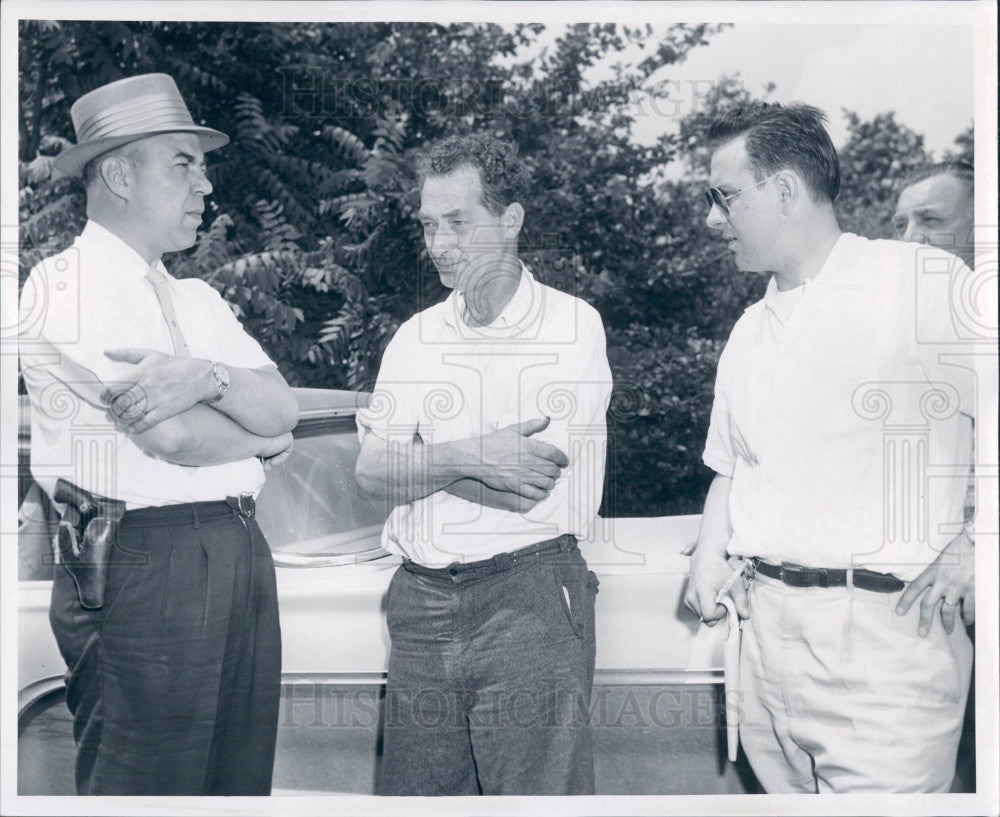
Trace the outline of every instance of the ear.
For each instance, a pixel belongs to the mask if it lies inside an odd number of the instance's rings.
[[[780,172],[775,178],[775,183],[782,209],[783,212],[788,213],[796,205],[804,190],[802,181],[794,171],[790,170],[785,170]]]
[[[108,189],[116,196],[126,200],[130,198],[132,185],[131,168],[128,162],[121,156],[112,155],[102,160],[100,167],[100,175]]]
[[[501,222],[503,230],[504,236],[509,239],[513,239],[517,237],[523,224],[524,218],[524,209],[519,203],[515,202],[508,205],[501,218]]]

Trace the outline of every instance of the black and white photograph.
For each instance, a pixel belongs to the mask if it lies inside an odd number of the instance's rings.
[[[0,446],[0,814],[811,814],[1000,815],[1000,559],[998,418],[997,7],[989,2],[226,2],[3,2],[2,12]]]

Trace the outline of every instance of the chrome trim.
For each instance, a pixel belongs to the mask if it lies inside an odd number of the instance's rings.
[[[641,686],[664,685],[721,685],[725,682],[723,669],[690,670],[682,669],[660,670],[604,670],[598,669],[595,673],[594,682],[610,685],[626,685]]]
[[[323,673],[283,673],[281,679],[282,686],[303,686],[326,685],[361,686],[382,685],[386,684],[387,672]]]
[[[49,677],[30,683],[18,692],[18,719],[22,718],[28,710],[43,698],[65,687],[65,679],[63,675]]]
[[[356,413],[357,407],[344,407],[342,408],[316,408],[300,410],[299,415],[299,421],[305,420],[324,419],[330,419],[346,417],[353,417]]]
[[[344,554],[301,554],[272,551],[272,558],[276,567],[289,568],[322,568],[349,565],[372,561],[391,555],[385,549],[380,546],[375,548]]]

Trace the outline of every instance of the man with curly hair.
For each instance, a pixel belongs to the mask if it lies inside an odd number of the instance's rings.
[[[612,385],[599,313],[580,299],[542,284],[517,256],[527,191],[526,172],[513,146],[489,136],[452,137],[432,147],[420,162],[422,223],[427,251],[450,297],[404,322],[385,351],[371,406],[357,415],[362,446],[356,471],[361,492],[384,499],[392,509],[382,534],[383,546],[404,558],[389,588],[387,614],[391,643],[379,792],[394,795],[469,795],[586,794],[594,791],[593,758],[587,718],[594,668],[594,604],[597,584],[576,543],[588,535],[601,502],[606,438],[605,415]]]

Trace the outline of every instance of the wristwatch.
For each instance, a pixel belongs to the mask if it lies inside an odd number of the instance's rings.
[[[211,398],[205,401],[209,405],[216,403],[224,397],[229,389],[230,381],[228,369],[225,365],[217,361],[212,361],[212,374],[216,381],[217,385],[217,393]]]

